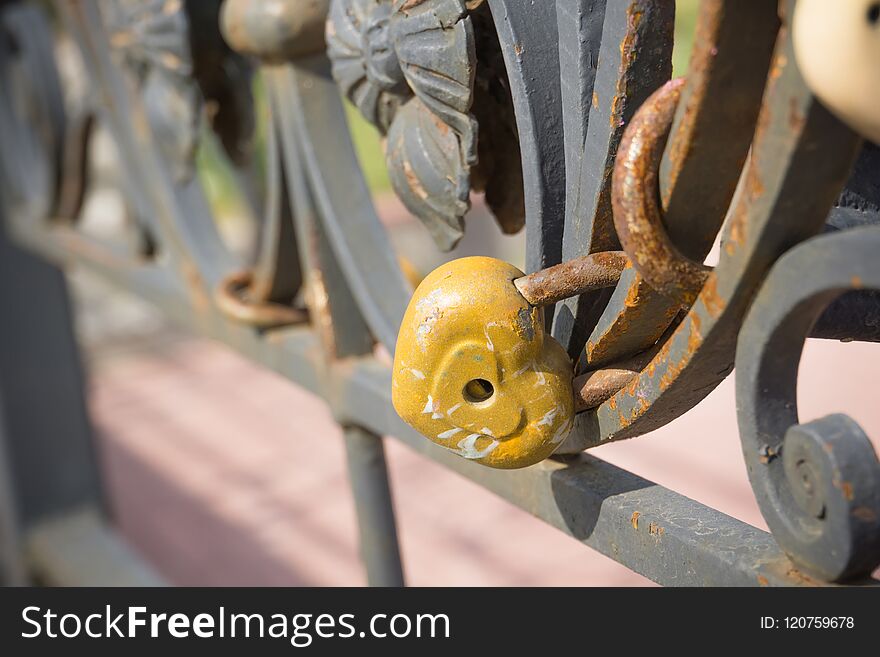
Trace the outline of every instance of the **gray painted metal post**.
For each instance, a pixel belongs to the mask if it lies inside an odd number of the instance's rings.
[[[0,502],[0,509],[5,510],[4,527],[17,527],[21,535],[41,521],[83,507],[103,509],[102,489],[94,453],[93,435],[86,408],[83,386],[83,374],[72,326],[68,293],[62,273],[55,267],[11,245],[2,230],[3,219],[0,215],[0,408],[0,436],[2,455],[7,462],[0,472],[0,496],[9,491]],[[4,564],[18,562],[15,558],[3,555]]]
[[[357,513],[358,521],[361,556],[366,568],[369,586],[404,586],[404,578],[400,555],[396,526],[382,438],[359,427],[345,427],[344,434],[350,478]]]
[[[327,296],[326,309],[312,308],[316,315],[326,311],[332,319],[332,332],[324,335],[322,345],[328,358],[337,359],[367,355],[373,350],[373,340],[327,236],[326,228],[318,218],[314,203],[314,193],[305,182],[304,169],[299,146],[290,122],[280,122],[279,129],[282,144],[286,179],[293,204],[301,260],[308,272],[307,277],[317,277]],[[342,423],[350,479],[357,516],[361,556],[367,572],[368,582],[371,586],[404,586],[404,581],[392,499],[381,437],[362,428]],[[283,106],[291,77],[275,74],[270,90],[279,106]]]

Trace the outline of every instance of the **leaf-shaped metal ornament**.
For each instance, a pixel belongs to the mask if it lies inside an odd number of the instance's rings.
[[[467,165],[462,161],[460,137],[452,129],[426,108],[420,98],[413,98],[400,108],[390,129],[386,146],[386,158],[392,186],[404,204],[423,222],[439,248],[445,251],[453,249],[464,234],[464,216],[469,208],[469,175]]]
[[[111,44],[121,55],[126,65],[134,74],[142,91],[143,101],[159,147],[173,168],[176,181],[187,181],[193,174],[202,96],[191,79],[192,67],[188,21],[182,0],[117,0],[102,6],[109,31]]]
[[[469,112],[473,101],[473,90],[476,61],[473,30],[464,2],[460,0],[395,0],[395,10],[391,20],[394,44],[403,75],[416,97],[399,110],[392,125],[386,154],[391,180],[395,190],[408,209],[423,221],[441,251],[453,249],[464,234],[464,217],[470,207],[470,169],[476,162],[477,123]]]
[[[333,66],[333,75],[345,95],[357,106],[363,116],[387,136],[386,159],[393,187],[405,206],[426,225],[439,248],[448,252],[462,238],[471,189],[485,190],[490,207],[495,211],[504,232],[514,232],[523,226],[522,193],[510,193],[505,190],[522,178],[517,148],[504,148],[515,160],[511,163],[493,160],[478,168],[478,124],[473,111],[478,62],[473,11],[482,25],[492,24],[486,6],[469,10],[465,0],[331,0],[326,39]],[[506,141],[509,132],[516,139],[507,107],[501,107],[485,89],[481,96],[488,103],[480,115],[501,121],[497,129],[487,126],[489,142]],[[495,80],[497,66],[488,65],[484,74],[483,86],[487,89]]]
[[[426,108],[435,114],[460,137],[463,162],[469,166],[476,162],[475,138],[477,127],[473,117],[469,114],[473,100],[473,92],[476,64],[476,58],[473,29],[463,0],[395,0],[395,12],[392,18],[392,29],[397,56],[407,83]]]
[[[328,53],[332,63],[332,75],[344,94],[370,123],[377,127],[383,135],[387,133],[398,107],[402,101],[411,95],[403,76],[391,38],[390,20],[393,9],[390,0],[333,0],[327,24],[326,37]]]

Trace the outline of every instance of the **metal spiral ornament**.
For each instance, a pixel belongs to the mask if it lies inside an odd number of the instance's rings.
[[[737,407],[742,446],[752,488],[768,526],[781,547],[801,569],[826,581],[839,581],[870,574],[880,563],[880,462],[864,431],[850,418],[839,413],[799,425],[797,406],[797,373],[803,342],[823,309],[839,295],[852,289],[880,289],[880,226],[869,226],[815,238],[792,250],[778,261],[754,302],[739,337],[736,365]]]

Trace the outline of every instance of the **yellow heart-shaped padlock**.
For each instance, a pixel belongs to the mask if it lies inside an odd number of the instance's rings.
[[[489,257],[471,257],[455,260],[436,269],[420,283],[406,311],[398,337],[393,368],[392,402],[401,418],[432,441],[465,457],[495,468],[517,468],[531,465],[549,457],[567,436],[573,423],[572,364],[561,345],[545,333],[543,310],[528,303],[513,283],[524,274],[508,263]]]

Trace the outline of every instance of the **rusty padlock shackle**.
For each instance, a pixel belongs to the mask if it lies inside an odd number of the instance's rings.
[[[608,251],[578,257],[561,264],[544,269],[513,281],[514,285],[528,302],[535,306],[549,305],[591,291],[614,286],[618,283],[621,273],[631,262],[623,251]],[[632,380],[650,360],[654,351],[648,350],[624,361],[576,376],[572,384],[576,413],[584,412],[600,405]]]
[[[514,280],[513,283],[525,299],[534,306],[545,306],[591,291],[616,286],[622,272],[630,264],[627,255],[621,251],[609,251],[585,255],[533,273]]]
[[[624,251],[609,251],[585,255],[522,277],[513,281],[516,288],[529,303],[535,306],[549,305],[591,291],[615,286],[618,282],[622,272],[631,262]],[[598,406],[622,388],[638,373],[649,359],[640,355],[632,359],[575,377],[572,384],[575,414]]]

